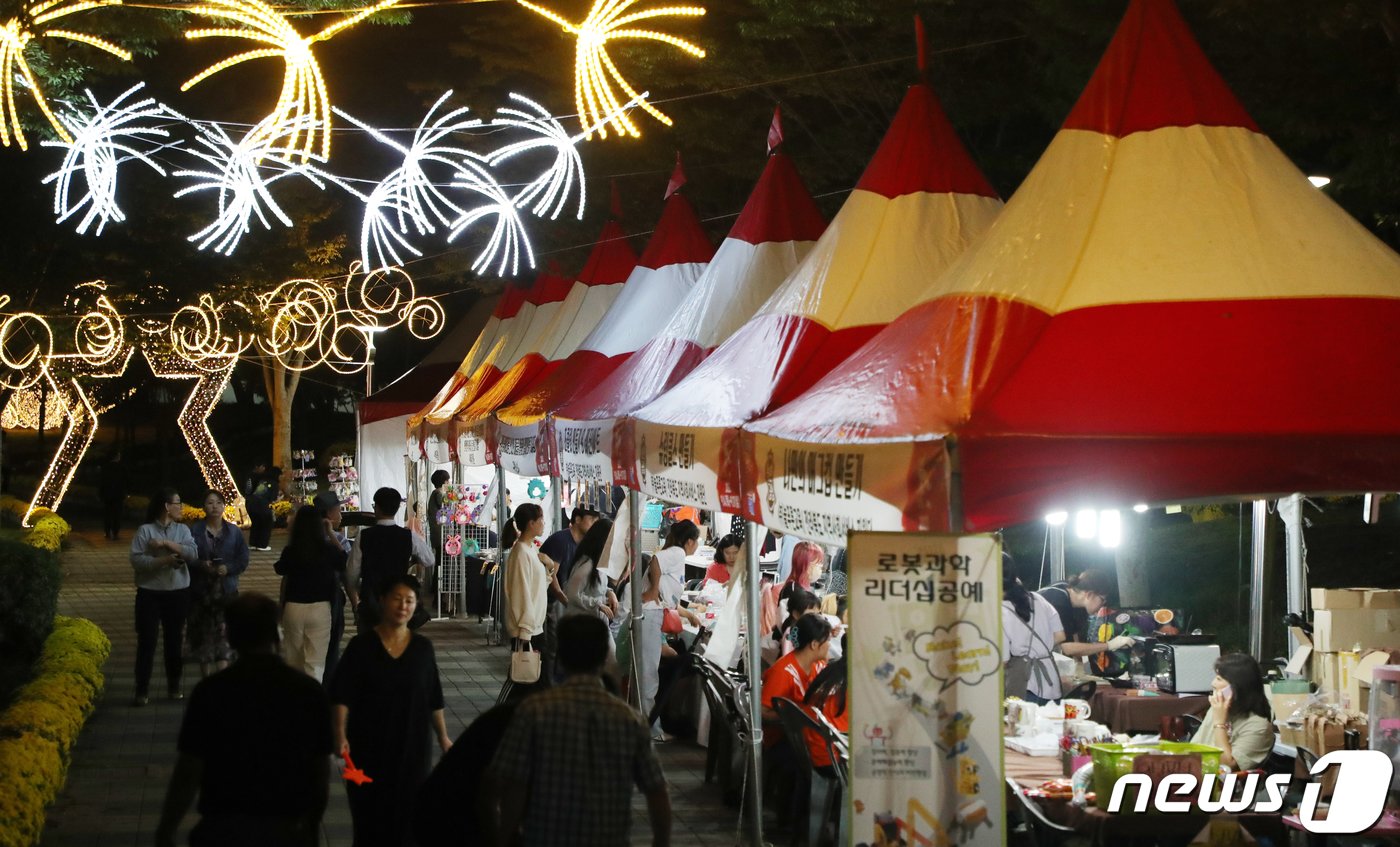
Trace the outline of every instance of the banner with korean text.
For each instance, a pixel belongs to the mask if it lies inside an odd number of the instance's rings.
[[[1004,785],[1002,780],[1001,573],[1001,547],[997,536],[869,532],[849,533],[850,617],[849,669],[852,828],[854,843],[989,847],[1005,845]]]

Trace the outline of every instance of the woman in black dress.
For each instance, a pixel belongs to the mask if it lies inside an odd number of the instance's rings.
[[[413,802],[416,792],[431,770],[431,743],[434,735],[444,753],[452,745],[445,726],[443,695],[431,641],[408,630],[420,586],[415,578],[404,574],[388,582],[381,591],[382,619],[374,628],[352,639],[343,653],[330,686],[337,749],[374,781],[361,785],[346,782],[352,817],[355,847],[395,847],[410,844]]]

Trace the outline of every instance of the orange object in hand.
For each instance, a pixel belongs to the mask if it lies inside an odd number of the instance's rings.
[[[344,756],[346,765],[342,772],[342,777],[346,780],[354,783],[357,785],[363,785],[374,781],[362,770],[355,766],[348,752]]]

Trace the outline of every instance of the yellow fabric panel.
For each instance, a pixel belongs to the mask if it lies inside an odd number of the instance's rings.
[[[1061,130],[984,239],[919,300],[949,293],[1000,295],[1030,303],[1053,314],[1099,305],[1145,302],[1333,296],[1400,297],[1400,258],[1310,183],[1267,137],[1241,128],[1192,126],[1141,132],[1119,139],[1081,130]]]
[[[809,255],[760,310],[760,314],[789,314],[812,318],[832,330],[855,326],[883,325],[899,315],[989,226],[1002,207],[1000,199],[971,195],[919,192],[891,199],[866,191],[855,189]]]

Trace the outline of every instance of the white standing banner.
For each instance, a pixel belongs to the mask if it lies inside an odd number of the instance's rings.
[[[997,536],[866,532],[851,532],[848,538],[851,620],[849,654],[852,830],[855,844],[1000,847],[1006,842],[1002,756],[1001,595],[1001,549]]]
[[[560,474],[564,479],[610,486],[614,483],[612,459],[609,454],[612,447],[614,419],[578,421],[556,417],[553,423]]]

